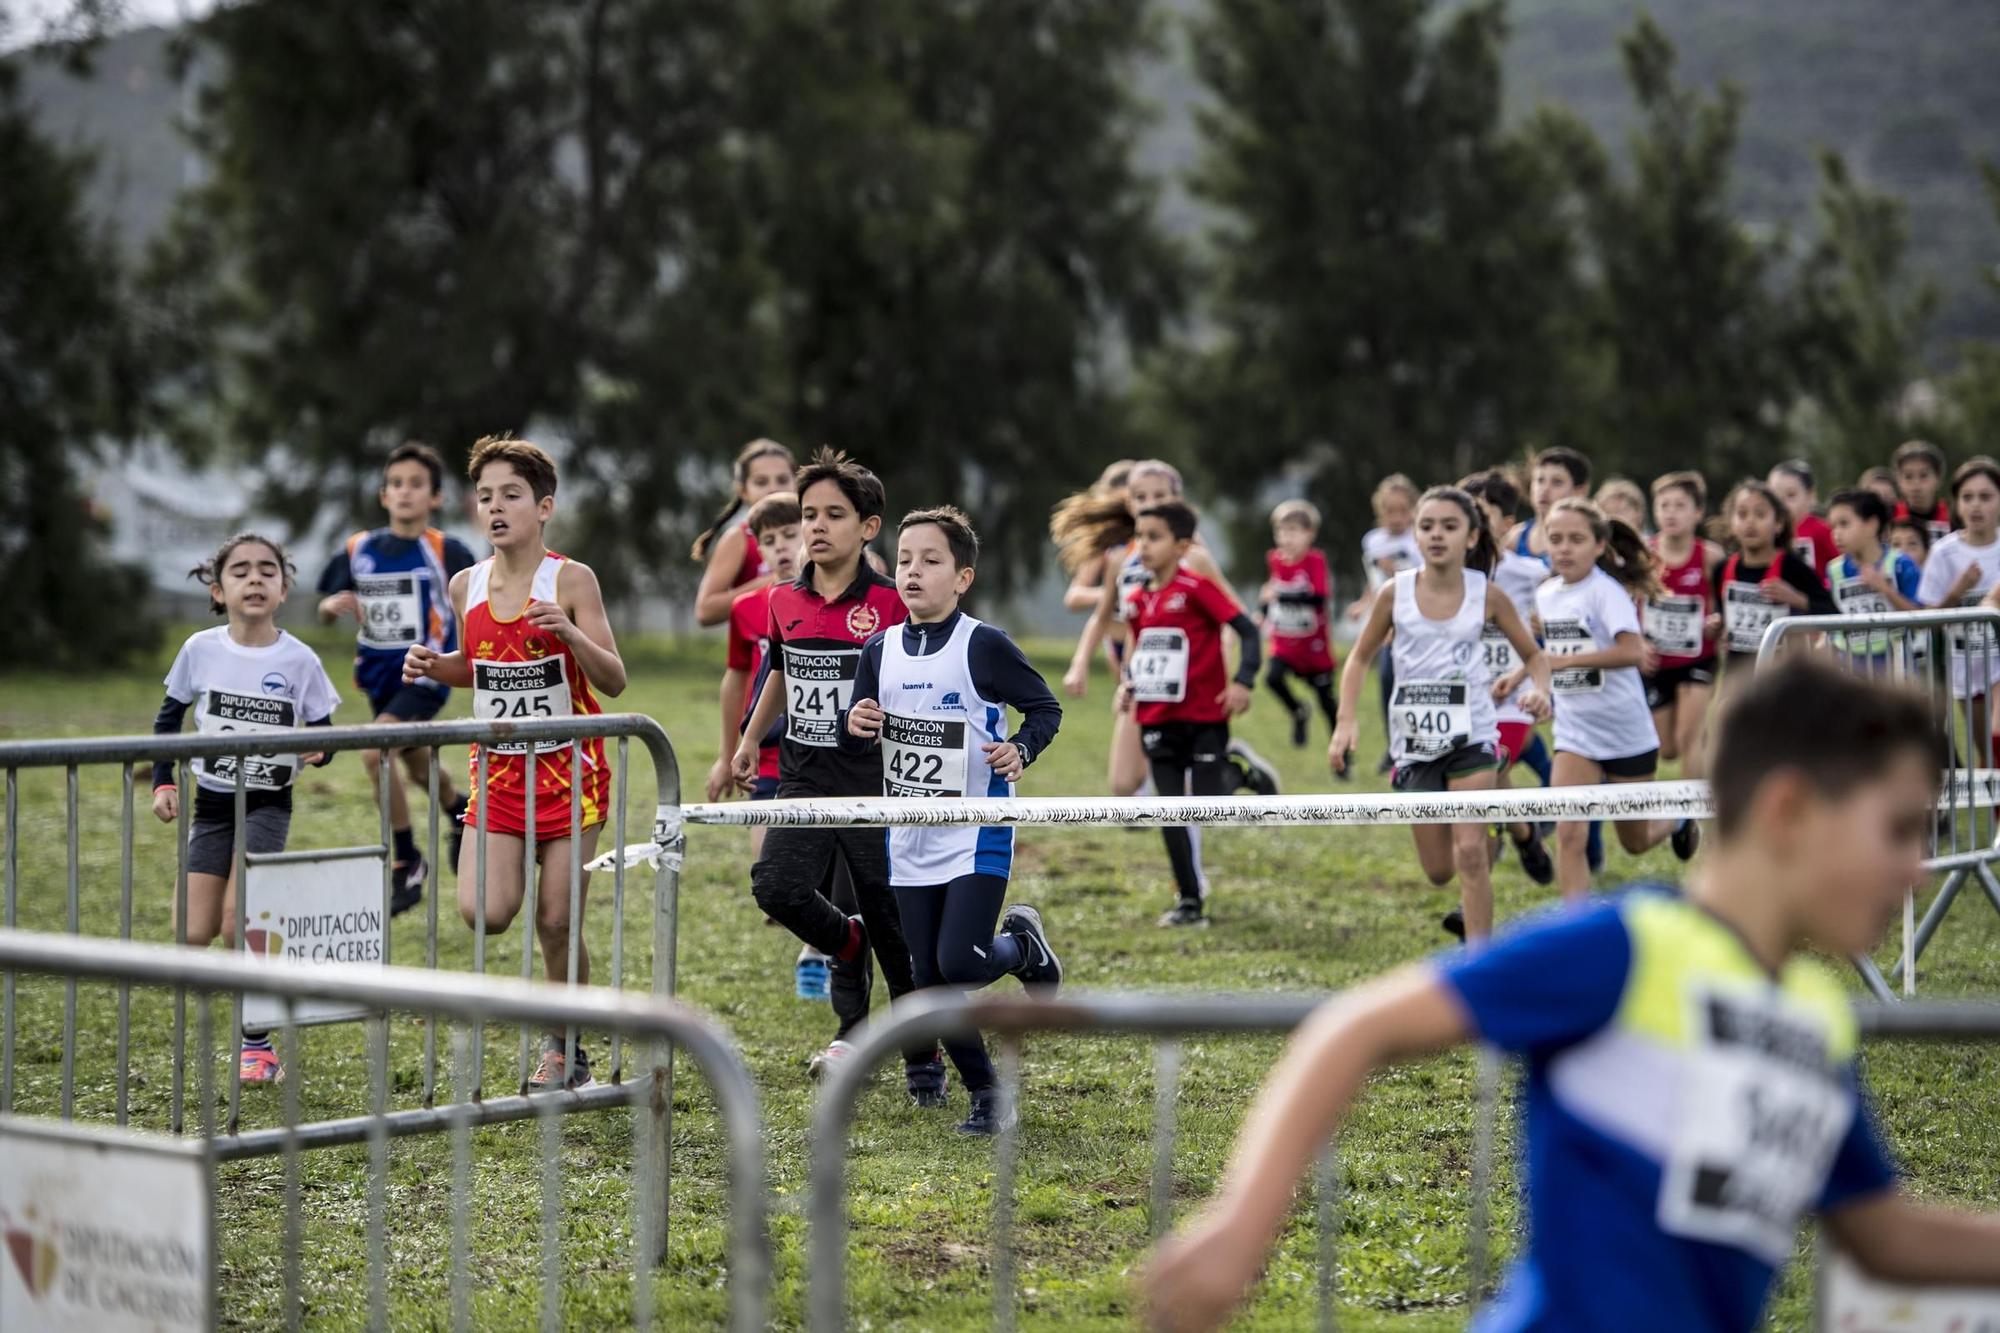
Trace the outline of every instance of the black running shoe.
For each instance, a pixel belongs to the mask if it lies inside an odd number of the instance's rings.
[[[1303,749],[1308,745],[1310,738],[1310,714],[1308,710],[1301,708],[1294,710],[1292,717],[1291,740],[1295,748]]]
[[[1441,921],[1442,929],[1462,942],[1466,939],[1465,924],[1462,909],[1454,907],[1445,914]]]
[[[416,861],[396,864],[392,871],[391,917],[398,916],[417,906],[422,900],[429,867],[420,856]]]
[[[1016,1123],[1016,1114],[1011,1106],[1004,1105],[998,1087],[979,1090],[971,1093],[971,1111],[967,1119],[957,1127],[960,1133],[989,1137]]]
[[[922,1109],[936,1109],[945,1107],[948,1103],[946,1066],[933,1050],[933,1059],[927,1062],[905,1064],[906,1089],[914,1105]]]
[[[1532,831],[1526,841],[1517,841],[1513,844],[1523,872],[1537,885],[1546,886],[1553,882],[1556,868],[1539,832]]]
[[[1059,989],[1063,976],[1062,964],[1049,945],[1041,918],[1035,908],[1025,905],[1015,905],[1007,909],[1001,918],[1000,929],[1002,933],[1013,936],[1022,952],[1022,961],[1015,973],[1026,987],[1042,991],[1052,997]]]
[[[1672,850],[1679,860],[1685,862],[1693,856],[1698,848],[1700,840],[1699,824],[1693,818],[1684,818],[1671,836]]]
[[[1206,928],[1211,924],[1205,914],[1203,904],[1199,901],[1183,899],[1159,918],[1157,924],[1162,927],[1187,927]]]
[[[1232,738],[1227,747],[1227,754],[1236,761],[1241,771],[1240,781],[1242,786],[1258,795],[1267,797],[1278,795],[1281,788],[1276,769],[1241,740]]]

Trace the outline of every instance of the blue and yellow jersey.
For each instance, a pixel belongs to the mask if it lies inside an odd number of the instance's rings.
[[[1748,1330],[1755,1327],[1778,1267],[1791,1255],[1801,1217],[1891,1187],[1895,1177],[1862,1098],[1855,1066],[1857,1031],[1844,991],[1829,969],[1795,956],[1776,977],[1766,971],[1731,927],[1667,889],[1645,885],[1617,897],[1550,915],[1500,938],[1488,950],[1441,961],[1438,975],[1462,1003],[1481,1039],[1526,1058],[1525,1149],[1530,1230],[1528,1249],[1477,1326],[1482,1329]]]

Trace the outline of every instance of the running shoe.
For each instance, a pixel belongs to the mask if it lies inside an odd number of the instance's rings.
[[[580,1040],[576,1045],[574,1066],[567,1069],[563,1038],[549,1035],[544,1038],[541,1056],[527,1083],[528,1091],[570,1090],[579,1091],[595,1086],[587,1053]]]
[[[1465,924],[1462,909],[1455,906],[1445,914],[1441,921],[1442,929],[1462,942],[1466,939]]]
[[[1000,1089],[996,1087],[976,1091],[971,1094],[971,1110],[968,1118],[957,1127],[959,1132],[970,1135],[990,1137],[1015,1124],[1018,1118],[1013,1107],[1004,1103]]]
[[[1293,710],[1292,717],[1291,739],[1294,748],[1303,749],[1308,745],[1310,738],[1310,714],[1307,709],[1301,708]]]
[[[468,809],[469,799],[462,793],[447,810],[451,829],[449,837],[450,865],[456,870],[460,863],[465,830],[463,819]]]
[[[1685,862],[1693,856],[1698,848],[1700,840],[1699,826],[1693,818],[1684,818],[1677,827],[1671,837],[1672,850],[1679,860]]]
[[[285,1070],[275,1052],[267,1047],[246,1047],[242,1050],[239,1068],[239,1078],[242,1083],[270,1083],[283,1082]]]
[[[1199,901],[1183,899],[1159,918],[1157,924],[1162,927],[1186,927],[1207,928],[1211,921],[1206,917],[1203,904]]]
[[[831,999],[829,959],[808,945],[804,945],[795,963],[795,993],[798,999],[823,1002]]]
[[[841,1039],[834,1039],[825,1050],[814,1054],[809,1061],[807,1071],[810,1078],[816,1081],[824,1079],[831,1071],[833,1067],[848,1058],[855,1048],[851,1043]]]
[[[920,1109],[940,1109],[948,1104],[947,1071],[940,1054],[934,1049],[932,1059],[926,1062],[905,1064],[906,1089],[914,1105]]]
[[[1040,990],[1053,998],[1061,984],[1064,972],[1061,963],[1049,945],[1042,921],[1037,910],[1031,906],[1015,905],[1005,910],[1000,923],[1000,931],[1015,938],[1022,953],[1022,961],[1015,973],[1026,987]]]
[[[1240,785],[1261,796],[1277,796],[1280,790],[1279,778],[1276,769],[1240,739],[1231,738],[1226,752],[1242,769]]]
[[[421,856],[416,861],[396,864],[392,872],[392,889],[390,913],[392,917],[398,916],[412,909],[421,903],[429,871],[427,864]]]
[[[1555,871],[1553,861],[1538,831],[1532,831],[1526,841],[1517,841],[1513,844],[1523,872],[1537,885],[1546,886],[1553,882]]]

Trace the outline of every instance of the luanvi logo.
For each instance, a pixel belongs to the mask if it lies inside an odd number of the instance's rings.
[[[24,1222],[18,1225],[6,1211],[0,1209],[0,1234],[4,1234],[7,1249],[30,1294],[39,1300],[53,1285],[59,1262],[59,1253],[52,1232],[39,1224],[34,1205],[30,1204],[24,1211]]]

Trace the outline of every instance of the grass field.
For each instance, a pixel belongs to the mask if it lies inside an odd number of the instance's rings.
[[[1404,828],[1213,830],[1206,841],[1215,927],[1191,934],[1153,927],[1171,892],[1158,836],[1116,829],[1023,831],[1014,896],[1041,905],[1076,985],[1096,989],[1324,989],[1342,986],[1444,944],[1435,922],[1454,897],[1422,883]],[[1023,1326],[1064,1329],[1129,1327],[1132,1268],[1147,1239],[1151,1051],[1139,1041],[1046,1036],[1025,1043],[1023,1158],[1018,1200]],[[1340,1283],[1343,1327],[1419,1331],[1463,1326],[1473,1062],[1457,1056],[1379,1077],[1343,1139]],[[991,1146],[953,1134],[963,1090],[948,1114],[912,1110],[890,1070],[865,1102],[850,1149],[850,1309],[856,1328],[979,1328],[990,1322]],[[775,1255],[774,1326],[800,1323],[804,1279],[802,1202],[811,1093],[804,1060],[832,1031],[828,1012],[791,995],[795,940],[763,925],[747,891],[748,835],[735,830],[692,829],[681,895],[680,991],[735,1033],[760,1087],[768,1133]],[[1889,1136],[1923,1194],[2000,1203],[1999,1050],[1969,1046],[1876,1046],[1867,1060]],[[623,1324],[629,1298],[631,1121],[623,1115],[574,1118],[563,1125],[565,1323],[582,1329]],[[539,1130],[515,1125],[475,1135],[478,1326],[531,1327],[539,1310]],[[658,1297],[668,1327],[715,1327],[725,1307],[719,1133],[705,1089],[690,1071],[677,1093],[673,1254]],[[394,1144],[390,1196],[393,1325],[442,1326],[449,1242],[449,1152],[441,1138]],[[308,1323],[338,1329],[365,1322],[365,1148],[306,1157]],[[0,737],[144,732],[172,644],[153,661],[118,675],[0,677]],[[226,1324],[256,1328],[279,1324],[282,1165],[273,1159],[222,1168],[221,1208]],[[1276,1039],[1189,1042],[1180,1105],[1179,1196],[1189,1204],[1207,1194]],[[628,643],[632,686],[616,707],[653,714],[675,739],[690,797],[714,756],[720,643]],[[61,772],[22,774],[21,925],[62,930],[65,919]],[[111,936],[118,928],[118,789],[115,771],[83,772],[82,930]],[[347,757],[305,779],[291,836],[294,849],[374,840],[377,817],[358,762]],[[1926,959],[1921,981],[1930,995],[1990,994],[2000,987],[2000,919],[1968,899]],[[1101,792],[1109,683],[1100,676],[1022,788],[1028,795]],[[61,1052],[61,986],[23,979],[17,1109],[53,1114]],[[301,1095],[313,1118],[365,1111],[368,1084],[354,1027],[309,1031]],[[1309,1204],[1303,1203],[1244,1327],[1295,1327],[1309,1323],[1314,1295]],[[149,994],[135,999],[133,1122],[163,1127],[168,1097],[166,1001]],[[110,1120],[114,1080],[111,994],[85,987],[78,1066],[78,1116]],[[141,799],[134,935],[169,941],[173,841]],[[1281,765],[1291,790],[1326,789],[1322,734],[1307,751],[1291,751],[1267,697],[1240,730]],[[392,1033],[393,1104],[414,1105],[421,1077],[422,1029],[401,1019]],[[627,985],[646,985],[647,902],[642,890],[627,905]],[[1495,874],[1502,920],[1545,900],[1508,860]],[[1796,1265],[1771,1315],[1774,1328],[1806,1326],[1809,1282]],[[631,838],[648,828],[652,774],[634,746]],[[488,1043],[488,1087],[514,1079],[515,1037],[497,1030]],[[447,910],[439,941],[446,967],[470,967],[470,938]],[[1676,870],[1664,851],[1634,863],[1613,850],[1608,879]],[[395,923],[396,957],[422,959],[421,912]],[[1497,1242],[1509,1250],[1519,1217],[1504,1163]],[[609,968],[608,892],[588,921],[599,968]],[[278,1097],[247,1090],[246,1126],[277,1123]],[[489,954],[493,969],[519,974],[519,930]],[[315,638],[336,681],[348,681],[342,643]],[[1054,678],[1062,648],[1040,644],[1039,665]],[[351,687],[339,720],[362,720]],[[1364,759],[1380,753],[1377,730],[1363,737]]]

